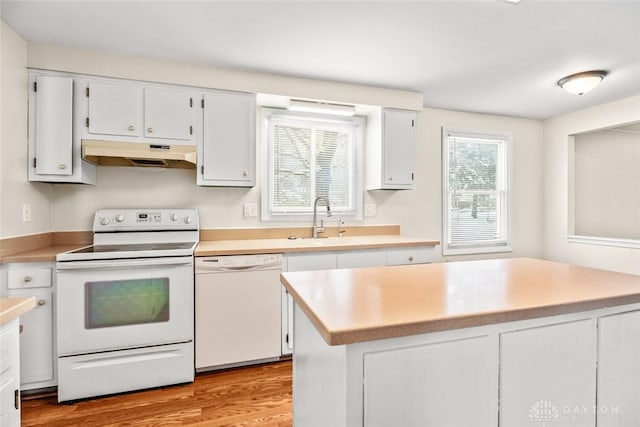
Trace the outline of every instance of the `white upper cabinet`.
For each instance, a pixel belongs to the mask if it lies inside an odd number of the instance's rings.
[[[130,85],[89,81],[87,86],[88,108],[88,134],[97,135],[140,136],[142,124],[141,116],[142,108],[142,88],[138,85]]]
[[[205,186],[222,186],[251,187],[255,186],[256,127],[255,129],[256,99],[255,94],[217,91],[204,93],[204,121],[202,142],[198,150],[198,166],[197,184]]]
[[[191,121],[191,113],[194,101],[190,93],[170,89],[144,88],[144,101],[145,105],[144,116],[144,121],[145,125],[144,130],[145,137],[152,138],[160,138],[180,140],[188,140],[192,139],[193,129]]]
[[[61,74],[41,72],[29,72],[29,115],[28,150],[29,154],[28,177],[29,181],[79,183],[95,184],[95,166],[82,160],[81,155],[80,139],[76,137],[74,126],[80,126],[74,123],[74,105],[78,96],[76,83],[73,76]]]
[[[416,147],[416,137],[415,132],[417,115],[415,111],[391,109],[381,109],[372,113],[368,116],[367,133],[367,189],[414,189]]]
[[[201,100],[201,93],[178,87],[151,84],[143,82],[102,79],[90,79],[84,80],[84,114],[79,118],[85,127],[82,139],[91,139],[169,145],[195,145],[196,141],[199,109],[193,107]]]

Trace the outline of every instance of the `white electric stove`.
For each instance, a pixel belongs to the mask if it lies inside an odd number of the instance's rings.
[[[198,215],[196,209],[104,209],[94,213],[94,245],[57,255],[57,295],[58,401],[64,401],[193,381],[194,376],[193,353],[194,286],[193,253],[199,239]]]

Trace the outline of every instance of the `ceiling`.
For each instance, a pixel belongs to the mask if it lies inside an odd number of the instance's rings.
[[[18,1],[1,0],[2,19],[29,42],[46,43],[185,61],[213,66],[416,91],[424,93],[424,106],[429,107],[541,119],[640,94],[640,0],[572,1],[523,0],[518,6],[499,0],[445,1],[252,1]],[[580,96],[567,94],[556,86],[557,80],[566,75],[592,69],[604,69],[610,72],[602,84],[590,93]]]

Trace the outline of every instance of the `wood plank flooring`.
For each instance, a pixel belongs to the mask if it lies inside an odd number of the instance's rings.
[[[292,423],[292,369],[291,360],[276,363],[197,375],[194,383],[81,401],[71,404],[56,404],[56,396],[22,401],[22,426],[70,427],[75,426],[99,427],[132,426],[194,426],[229,427],[233,426],[252,427],[290,427]]]

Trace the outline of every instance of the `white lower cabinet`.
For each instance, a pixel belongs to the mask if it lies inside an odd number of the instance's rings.
[[[0,326],[0,425],[3,427],[20,427],[20,393],[19,374],[20,370],[19,353],[19,318]]]
[[[577,321],[500,333],[500,426],[523,426],[533,423],[557,426],[595,426],[595,418],[592,412],[596,402],[596,351],[595,323],[593,319],[586,319]]]
[[[22,390],[36,389],[56,386],[55,350],[54,309],[53,302],[54,298],[53,277],[53,263],[15,263],[7,266],[8,297],[35,297],[36,305],[34,309],[20,317],[20,354],[21,372],[20,381]]]
[[[376,267],[388,265],[422,264],[431,262],[435,252],[434,246],[420,246],[416,247],[409,247],[332,252],[319,252],[296,254],[286,254],[282,270],[288,272],[301,271],[307,271],[367,267]],[[293,352],[293,299],[282,285],[281,305],[282,309],[282,354],[287,355]]]
[[[481,336],[427,344],[413,347],[364,354],[364,426],[369,427],[410,426],[497,426],[498,389],[497,380],[497,354],[491,336]]]
[[[597,407],[597,427],[635,427],[640,425],[640,311],[632,311],[624,313],[602,317],[598,319],[598,338]]]

